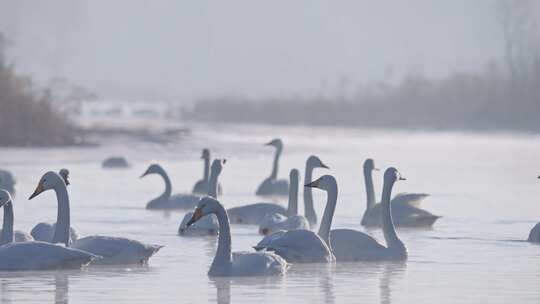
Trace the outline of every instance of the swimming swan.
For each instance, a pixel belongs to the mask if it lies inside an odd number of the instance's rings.
[[[304,190],[303,195],[305,210],[305,215],[308,220],[311,227],[316,226],[317,222],[317,216],[313,204],[313,199],[312,188],[305,186]],[[324,168],[329,169],[329,167],[324,164],[317,156],[308,156],[306,163],[304,179],[304,185],[306,185],[312,181],[312,176],[314,168]]]
[[[392,215],[395,226],[402,227],[431,227],[440,216],[436,216],[429,212],[414,206],[429,195],[422,193],[403,193],[395,196],[392,200]],[[365,184],[367,199],[367,206],[362,218],[361,225],[369,227],[381,227],[381,212],[382,208],[380,203],[375,204],[375,194],[372,176],[372,171],[376,170],[373,159],[367,159],[364,163],[363,167]]]
[[[193,209],[196,205],[200,198],[200,196],[191,194],[179,194],[171,195],[172,189],[171,182],[168,175],[165,171],[160,165],[156,164],[151,164],[148,168],[141,176],[140,178],[144,177],[151,174],[157,174],[162,177],[165,183],[165,190],[163,194],[156,198],[152,200],[146,205],[146,209]]]
[[[276,147],[271,175],[263,181],[256,191],[256,195],[288,195],[288,182],[283,179],[277,179],[278,170],[279,164],[279,159],[283,149],[283,144],[281,139],[277,138],[264,145]]]
[[[287,216],[278,213],[266,215],[259,226],[259,234],[266,235],[281,230],[289,230],[304,229],[309,230],[309,223],[305,217],[298,214],[298,193],[299,173],[297,169],[292,169],[289,175],[290,179],[288,207],[287,212]]]
[[[195,223],[190,226],[187,225],[193,216],[194,212],[190,210],[184,217],[180,225],[178,230],[178,234],[184,236],[194,236],[217,235],[219,228],[219,224],[215,215],[211,214],[203,217]],[[217,193],[218,177],[222,170],[223,164],[225,164],[226,160],[215,159],[212,164],[210,176],[209,181],[210,185],[208,188],[207,195],[214,198],[217,198]]]
[[[530,232],[528,239],[529,242],[538,243],[540,243],[540,223],[537,223]],[[540,176],[537,177],[540,179]]]
[[[88,264],[99,257],[94,255],[80,250],[68,248],[44,242],[34,241],[29,242],[9,243],[0,246],[0,271],[14,271],[37,270],[49,270],[65,268],[78,268]],[[0,206],[11,205],[11,196],[6,190],[0,190]],[[2,238],[13,239],[12,229],[5,229]],[[12,235],[5,235],[7,231]]]
[[[384,174],[384,182],[381,202],[382,214],[382,228],[387,247],[383,246],[370,236],[362,232],[350,229],[340,229],[332,230],[330,238],[334,254],[335,254],[337,261],[368,261],[391,260],[407,260],[407,251],[404,245],[397,236],[393,222],[391,210],[391,194],[392,188],[395,182],[401,180],[405,180],[395,168],[391,167],[386,170]]]
[[[113,156],[106,159],[102,162],[102,168],[107,169],[107,168],[111,169],[128,168],[130,167],[130,165],[126,158],[121,156]]]
[[[258,250],[266,249],[268,251],[272,251],[281,256],[290,263],[327,263],[336,261],[330,245],[329,238],[330,229],[337,201],[337,184],[334,178],[329,175],[325,175],[317,180],[305,185],[307,187],[315,187],[326,190],[328,194],[327,202],[319,230],[318,234],[306,229],[285,231],[279,231],[263,238],[254,248]]]
[[[210,166],[210,160],[211,158],[209,149],[205,148],[202,151],[202,153],[201,157],[204,161],[203,174],[203,179],[197,181],[193,189],[192,193],[194,194],[203,195],[207,195],[208,191],[209,184]],[[218,184],[218,189],[217,194],[221,195],[222,193],[222,188],[221,184]]]
[[[15,195],[15,188],[16,180],[12,173],[9,171],[2,169],[0,169],[0,189],[4,189],[8,191],[11,195]]]
[[[288,266],[286,261],[280,257],[274,254],[265,252],[260,253],[240,252],[231,253],[231,235],[229,222],[227,212],[224,208],[216,199],[209,197],[205,197],[200,200],[192,218],[188,223],[188,226],[196,222],[205,215],[216,214],[219,224],[219,228],[218,245],[216,254],[208,272],[208,276],[254,276],[277,275],[284,274],[287,270]]]
[[[25,232],[17,230],[15,232],[13,229],[14,224],[14,220],[13,203],[11,197],[7,197],[6,193],[8,194],[10,193],[5,190],[0,189],[0,197],[4,200],[9,200],[3,206],[3,223],[2,228],[0,231],[0,246],[8,243],[17,242],[23,242],[34,241],[33,237],[29,234]]]
[[[55,172],[49,171],[43,175],[30,199],[34,198],[43,192],[51,189],[55,191],[58,203],[59,215],[52,243],[62,243],[69,247],[82,250],[102,257],[93,264],[145,264],[151,256],[157,252],[163,246],[145,244],[138,241],[125,238],[101,236],[90,236],[78,239],[70,244],[69,233],[70,212],[69,211],[69,198],[66,185],[61,176]]]
[[[52,243],[57,243],[53,241],[53,240],[56,227],[56,223],[51,224],[49,223],[41,222],[36,225],[31,231],[30,233],[34,240]],[[66,185],[70,185],[69,178],[69,170],[64,168],[59,171],[59,175],[61,176],[63,180]],[[70,238],[69,243],[78,239],[78,234],[76,230],[72,227],[70,227],[69,236]],[[58,222],[61,216],[61,208],[58,208],[57,221]]]

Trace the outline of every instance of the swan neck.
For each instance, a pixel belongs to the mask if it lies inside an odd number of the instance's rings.
[[[381,203],[382,229],[388,248],[399,246],[403,246],[403,244],[398,237],[395,228],[392,217],[391,210],[391,194],[394,181],[384,181]]]
[[[57,217],[56,226],[53,238],[51,243],[62,243],[69,247],[69,242],[70,236],[69,232],[70,228],[70,210],[69,197],[67,191],[66,185],[62,182],[54,188],[55,194],[56,192],[58,206],[57,211]]]
[[[287,213],[289,217],[293,216],[298,214],[298,179],[296,176],[295,178],[291,178],[290,183],[289,192],[289,196]]]
[[[366,203],[367,201],[366,211],[373,207],[375,204],[375,193],[372,175],[372,171],[368,169],[364,169],[364,177],[366,193]]]
[[[319,230],[318,235],[325,241],[329,248],[331,248],[331,244],[329,238],[330,231],[333,218],[337,202],[337,191],[338,193],[337,185],[334,180],[330,185],[327,190],[327,201],[323,216]]]
[[[203,180],[207,182],[209,181],[210,169],[210,159],[209,157],[205,157],[204,160],[203,176]]]
[[[279,163],[279,159],[282,152],[282,148],[281,147],[277,147],[274,155],[274,159],[273,163],[272,172],[270,178],[273,179],[277,179],[278,169]]]
[[[170,179],[167,173],[162,169],[161,168],[158,172],[159,175],[163,178],[165,185],[165,190],[161,196],[159,197],[162,199],[166,199],[168,200],[171,196],[172,191],[172,187]]]
[[[219,174],[216,172],[212,171],[210,175],[209,181],[208,184],[208,196],[210,196],[214,198],[217,198],[218,186],[218,180]]]
[[[313,204],[313,200],[312,187],[304,187],[303,195],[304,203],[305,215],[311,227],[315,226],[317,223],[317,216]],[[306,170],[304,178],[304,185],[305,185],[311,182],[312,176],[313,167],[306,164]]]
[[[2,235],[0,241],[0,245],[8,244],[9,243],[13,242],[14,234],[13,236],[14,215],[13,210],[13,206],[11,202],[8,202],[8,203],[4,205],[3,210],[4,215],[3,220],[2,231]]]
[[[230,226],[228,216],[226,211],[221,204],[215,214],[218,220],[219,226],[218,245],[216,253],[211,268],[220,266],[229,265],[232,263],[231,248],[231,237]]]

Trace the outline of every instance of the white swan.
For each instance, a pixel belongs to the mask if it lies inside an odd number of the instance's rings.
[[[303,195],[305,210],[305,215],[308,220],[311,227],[313,228],[317,223],[317,216],[313,204],[313,199],[312,188],[305,186],[304,189]],[[324,168],[329,169],[329,167],[323,163],[317,156],[308,156],[306,163],[304,179],[304,186],[312,181],[312,176],[314,168]]]
[[[156,164],[151,164],[148,168],[141,176],[141,178],[150,174],[157,174],[162,177],[165,183],[165,190],[163,194],[156,198],[152,200],[146,205],[146,209],[193,209],[197,204],[201,196],[190,194],[179,194],[171,195],[172,189],[171,182],[168,175],[165,171],[160,165]]]
[[[259,226],[259,234],[266,235],[281,230],[289,230],[304,229],[309,230],[309,223],[305,217],[298,215],[298,193],[299,173],[297,169],[292,169],[289,175],[290,179],[288,208],[287,211],[287,216],[278,213],[266,215]]]
[[[227,210],[228,215],[232,223],[236,224],[259,225],[267,215],[272,214],[280,214],[285,215],[287,211],[284,207],[273,203],[255,203],[252,204],[236,207],[231,208]]]
[[[121,156],[115,156],[105,159],[102,163],[102,168],[128,168],[131,166],[130,165],[126,159],[127,158],[125,158]]]
[[[13,204],[12,200],[8,196],[8,202],[3,205],[3,223],[2,228],[0,231],[0,246],[6,244],[14,242],[23,242],[34,241],[33,237],[29,234],[25,232],[18,230],[14,231],[14,219]],[[0,197],[3,196],[3,199],[6,200],[6,193],[1,193]],[[4,190],[0,190],[0,191],[7,192]]]
[[[194,194],[203,195],[207,195],[208,191],[208,187],[210,186],[209,182],[210,170],[210,159],[211,161],[210,153],[209,149],[205,148],[202,150],[202,154],[201,157],[204,161],[203,173],[203,177],[201,180],[197,181],[193,189],[192,193]],[[222,188],[221,184],[218,183],[218,189],[217,194],[221,195],[222,193]]]
[[[103,257],[94,264],[145,264],[151,256],[157,252],[163,246],[145,244],[138,241],[125,238],[101,236],[90,236],[78,239],[70,244],[69,235],[69,224],[70,220],[69,203],[69,198],[66,185],[61,176],[55,172],[49,171],[43,175],[30,199],[35,197],[46,190],[54,190],[56,194],[58,203],[59,215],[53,239],[53,243],[62,243],[73,248],[79,249]]]
[[[52,243],[57,243],[62,241],[53,241],[56,228],[56,223],[51,224],[49,223],[42,222],[33,227],[30,233],[34,240],[38,241],[42,241]],[[70,184],[69,179],[69,170],[64,168],[59,171],[59,174],[62,178],[65,184],[68,185]],[[69,227],[69,243],[78,239],[78,233],[73,227]],[[58,209],[57,218],[58,223],[62,217],[64,207]],[[69,214],[69,205],[67,211]],[[71,223],[67,223],[68,227]]]
[[[90,263],[98,257],[90,253],[75,249],[68,248],[44,242],[28,241],[30,242],[10,243],[0,246],[0,271],[14,271],[37,270],[48,270],[64,268],[79,268]],[[11,198],[9,193],[4,190],[0,190],[0,206],[11,205]],[[6,239],[13,239],[12,229],[8,229],[3,232],[12,232]]]
[[[529,242],[538,243],[540,243],[540,223],[537,223],[532,229],[530,232],[528,239]],[[540,176],[537,177],[540,179]]]
[[[325,175],[317,180],[305,185],[307,187],[315,187],[325,189],[328,194],[327,202],[319,230],[318,234],[306,229],[299,230],[281,231],[268,235],[254,247],[257,251],[264,249],[275,252],[289,262],[294,263],[326,263],[336,261],[330,245],[329,238],[330,229],[337,201],[337,185],[335,179],[331,176]]]
[[[391,167],[386,170],[384,174],[384,182],[381,202],[382,210],[382,228],[387,247],[383,246],[370,236],[359,231],[348,229],[337,229],[331,231],[330,239],[334,253],[338,262],[341,261],[368,261],[391,260],[407,260],[407,251],[404,245],[398,237],[392,220],[391,203],[391,193],[394,183],[399,180],[405,180],[395,168]]]
[[[429,195],[424,193],[402,193],[395,196],[392,200],[392,216],[395,225],[399,227],[431,227],[440,216],[436,216],[429,212],[414,206]],[[375,194],[372,176],[372,171],[376,170],[373,159],[367,159],[363,166],[365,185],[367,197],[367,206],[362,218],[361,225],[369,227],[381,227],[381,213],[382,209],[380,203],[375,204]]]
[[[261,253],[237,252],[231,253],[231,235],[229,222],[227,212],[224,208],[216,199],[209,197],[205,197],[200,200],[192,218],[187,225],[190,225],[194,223],[205,215],[214,214],[217,216],[219,224],[219,230],[218,245],[216,254],[208,272],[208,276],[251,276],[278,275],[286,273],[288,267],[287,262],[280,257],[274,254],[265,252]]]
[[[15,188],[16,180],[11,172],[3,169],[0,169],[0,189],[4,189],[11,193],[11,195],[15,195]]]
[[[194,212],[190,210],[184,217],[179,227],[178,232],[179,235],[188,236],[194,236],[215,235],[218,233],[219,225],[216,216],[212,214],[207,216],[203,217],[195,223],[188,227],[188,223],[193,216]],[[217,198],[218,184],[218,177],[222,170],[223,164],[225,164],[226,160],[215,159],[212,164],[211,171],[209,179],[209,185],[207,195],[211,197]]]
[[[283,144],[281,139],[276,138],[265,145],[272,146],[276,147],[271,175],[263,181],[256,191],[256,195],[288,195],[288,182],[283,179],[277,179],[278,170],[279,164],[279,159],[283,149]]]

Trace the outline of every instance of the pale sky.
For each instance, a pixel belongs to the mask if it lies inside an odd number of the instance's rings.
[[[10,53],[20,71],[33,76],[42,82],[55,76],[62,76],[95,92],[104,99],[165,99],[189,103],[201,97],[236,94],[252,97],[295,95],[333,94],[343,78],[351,92],[356,85],[382,80],[390,74],[395,82],[404,73],[421,72],[429,76],[440,77],[457,70],[482,70],[488,60],[500,58],[502,50],[500,29],[497,17],[495,0],[456,0],[368,1],[274,0],[270,1],[240,0],[221,1],[191,0],[150,1],[142,0],[53,0],[49,1],[3,0],[0,4],[0,28],[12,41]]]

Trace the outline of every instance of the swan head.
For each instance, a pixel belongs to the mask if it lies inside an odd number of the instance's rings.
[[[313,156],[309,156],[307,162],[307,166],[313,168],[324,168],[329,169],[329,167],[322,162],[317,156],[311,155]]]
[[[330,175],[324,175],[320,177],[320,178],[305,185],[307,187],[317,188],[328,191],[330,189],[335,188],[338,186],[334,177]]]
[[[370,172],[374,170],[377,171],[379,171],[379,169],[375,167],[375,163],[373,159],[369,158],[367,159],[366,159],[363,165],[364,171],[366,172]]]
[[[211,171],[215,174],[219,175],[221,172],[223,168],[223,165],[226,163],[226,159],[215,159],[212,163],[211,167]]]
[[[291,169],[290,172],[289,177],[291,185],[294,182],[292,181],[296,181],[296,183],[298,183],[299,175],[299,170],[297,169]]]
[[[265,144],[265,145],[269,146],[273,146],[278,149],[282,149],[283,145],[282,139],[276,138]]]
[[[65,186],[65,183],[63,179],[58,173],[51,171],[49,171],[44,174],[41,178],[35,190],[31,196],[29,197],[29,201],[43,192],[48,190],[53,189],[60,184]]]
[[[392,167],[391,167],[387,169],[386,170],[384,174],[384,182],[387,182],[394,183],[401,180],[405,180],[407,179],[403,177],[396,168]]]
[[[206,215],[216,212],[220,206],[220,202],[215,199],[211,197],[204,197],[199,200],[199,201],[195,210],[191,218],[187,223],[187,227],[191,226],[193,224]]]
[[[66,185],[70,185],[69,178],[69,173],[70,173],[68,169],[64,168],[59,171],[59,175],[61,176],[64,181]]]
[[[5,190],[1,189],[0,190],[0,207],[5,206],[3,205],[7,204],[11,202],[11,196],[9,192]]]
[[[209,149],[205,148],[202,151],[201,159],[209,159],[210,157],[210,153]]]
[[[159,174],[164,171],[163,170],[162,167],[158,164],[151,164],[147,169],[140,177],[141,178],[150,174]]]

